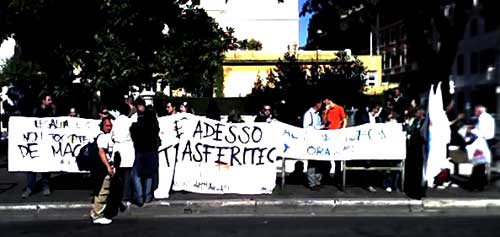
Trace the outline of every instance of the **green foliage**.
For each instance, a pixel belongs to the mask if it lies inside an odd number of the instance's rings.
[[[233,34],[233,30],[229,28],[224,31],[218,25],[213,18],[209,17],[203,9],[189,8],[182,11],[177,22],[169,23],[170,29],[166,59],[167,71],[169,72],[168,77],[171,81],[174,89],[182,87],[196,96],[212,96],[214,83],[221,68],[225,51],[229,50],[234,40]]]
[[[360,60],[355,57],[348,56],[346,52],[341,51],[333,55],[329,62],[321,65],[315,64],[310,66],[301,64],[294,53],[288,52],[284,54],[283,59],[279,59],[274,69],[270,71],[266,80],[258,77],[251,94],[254,97],[261,97],[268,101],[272,101],[276,102],[284,100],[287,105],[283,108],[280,120],[292,124],[297,123],[296,118],[303,112],[301,108],[305,109],[310,105],[311,99],[328,96],[338,103],[345,105],[351,105],[355,104],[357,99],[361,96],[365,81],[366,68]]]
[[[260,41],[253,39],[247,40],[249,39],[246,39],[242,40],[238,40],[236,43],[236,47],[237,49],[246,50],[253,50],[257,51],[262,50],[262,44]]]
[[[179,7],[188,0],[167,1],[159,0],[146,1],[132,0],[101,0],[97,1],[79,0],[70,1],[62,0],[12,0],[0,2],[0,42],[12,34],[16,41],[18,49],[15,57],[1,74],[2,82],[16,85],[27,94],[39,93],[42,89],[64,95],[71,94],[72,82],[77,78],[81,79],[81,83],[89,99],[99,90],[104,95],[121,97],[133,85],[155,87],[157,78],[153,78],[153,74],[161,74],[161,79],[169,80],[174,90],[181,87],[197,96],[212,96],[214,85],[222,64],[224,52],[229,49],[233,39],[231,29],[223,30],[204,10],[190,7],[186,8]],[[82,71],[76,75],[72,72],[75,66]],[[168,35],[162,32],[166,24],[169,28]],[[36,78],[36,82],[26,83]],[[42,77],[33,73],[41,73]]]

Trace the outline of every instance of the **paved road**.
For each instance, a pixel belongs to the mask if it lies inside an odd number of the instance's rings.
[[[108,237],[121,236],[143,236],[147,237],[158,236],[246,236],[250,237],[259,236],[284,236],[288,237],[299,236],[340,236],[344,237],[357,236],[416,236],[420,237],[443,236],[472,236],[476,237],[491,236],[499,236],[500,217],[496,216],[470,217],[428,217],[344,217],[322,218],[315,217],[303,218],[266,218],[262,217],[250,218],[174,218],[140,219],[115,219],[110,226],[101,226],[91,225],[88,220],[65,221],[40,221],[0,223],[0,230],[1,236],[73,236],[104,236]]]

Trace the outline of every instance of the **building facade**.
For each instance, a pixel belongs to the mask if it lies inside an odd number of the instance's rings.
[[[499,74],[500,64],[499,56],[500,40],[500,33],[498,21],[490,19],[483,14],[481,2],[475,1],[475,5],[466,26],[462,42],[460,42],[450,78],[451,83],[455,85],[455,98],[462,109],[470,112],[475,105],[482,104],[486,106],[489,112],[497,113],[499,110],[500,78]]]
[[[257,78],[265,79],[271,70],[275,68],[279,58],[283,58],[283,52],[276,53],[263,51],[228,51],[226,55],[223,68],[224,72],[224,97],[244,97],[251,93]],[[381,57],[379,56],[360,55],[356,57],[363,62],[363,65],[367,68],[365,94],[379,94],[388,89],[388,88],[381,83],[382,74]],[[335,56],[336,51],[302,51],[300,50],[295,52],[299,64],[306,66],[317,63],[325,65],[328,65]]]
[[[229,27],[234,28],[234,35],[238,40],[249,39],[254,39],[260,41],[263,47],[262,51],[281,52],[285,52],[289,45],[299,44],[299,0],[287,0],[282,2],[266,0],[200,0],[199,6],[207,11],[208,15],[214,18],[219,24],[223,28]]]

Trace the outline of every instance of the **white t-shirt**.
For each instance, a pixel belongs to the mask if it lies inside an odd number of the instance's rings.
[[[111,138],[111,133],[101,133],[97,138],[97,144],[98,148],[102,148],[105,151],[108,161],[112,161],[113,146],[114,144]]]
[[[472,132],[478,136],[482,137],[487,140],[491,139],[495,137],[495,121],[493,117],[484,111],[479,117],[475,128]]]

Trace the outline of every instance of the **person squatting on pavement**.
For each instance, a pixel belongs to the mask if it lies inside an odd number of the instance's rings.
[[[53,104],[52,97],[47,93],[43,93],[41,97],[41,102],[40,106],[35,108],[33,112],[33,117],[51,117],[56,116],[55,107]],[[22,198],[26,198],[30,196],[34,190],[36,182],[37,174],[39,173],[31,172],[27,172],[27,185],[24,192],[22,194]],[[43,191],[43,195],[47,196],[51,194],[49,183],[50,176],[50,172],[45,172],[40,175],[42,176],[40,181],[42,184]]]
[[[114,144],[111,137],[111,131],[113,127],[112,122],[110,118],[103,118],[100,125],[101,132],[97,137],[97,145],[99,158],[94,169],[91,172],[94,182],[94,199],[92,208],[90,212],[90,216],[94,224],[110,224],[112,221],[109,212],[113,211],[106,207],[109,203],[108,200],[111,190],[111,180],[115,173],[116,172],[112,158]]]

